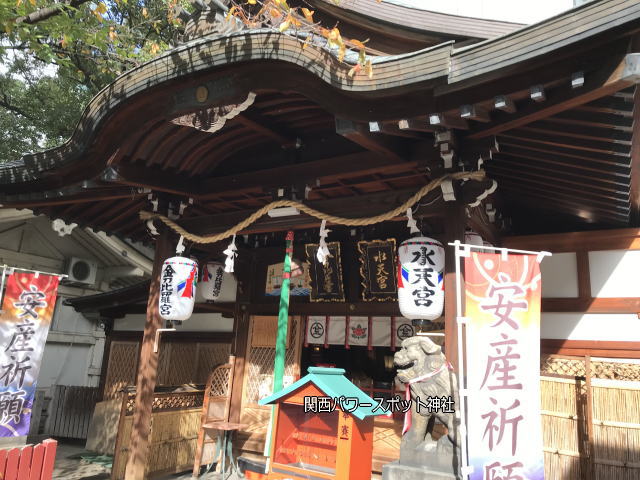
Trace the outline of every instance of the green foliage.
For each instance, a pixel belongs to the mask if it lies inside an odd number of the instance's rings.
[[[92,95],[89,89],[75,80],[59,76],[49,76],[24,59],[15,59],[10,69],[0,77],[0,161],[17,159],[21,154],[40,150],[61,144],[69,137],[75,126],[82,110]]]
[[[69,136],[78,121],[80,113],[90,98],[118,75],[150,59],[169,48],[181,29],[180,20],[174,16],[175,8],[185,0],[43,0],[0,0],[0,142],[0,161],[14,160],[22,154],[58,144]]]

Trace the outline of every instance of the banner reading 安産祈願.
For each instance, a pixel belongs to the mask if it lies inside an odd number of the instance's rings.
[[[544,480],[544,469],[541,430],[539,373],[541,276],[536,256],[510,254],[504,258],[501,254],[473,253],[465,261],[466,316],[468,320],[466,330],[468,409],[467,417],[469,465],[474,468],[469,478],[475,480],[517,479]]]
[[[0,437],[22,436],[28,433],[37,379],[43,352],[55,304],[59,277],[41,274],[37,276],[30,273],[16,273],[8,277],[0,322]]]

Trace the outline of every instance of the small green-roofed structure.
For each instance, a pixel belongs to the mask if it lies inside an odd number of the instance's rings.
[[[269,405],[274,403],[281,398],[285,397],[311,382],[328,397],[334,398],[338,398],[343,396],[349,398],[357,398],[358,402],[357,408],[349,413],[360,420],[370,416],[383,415],[387,413],[381,409],[374,412],[373,410],[376,404],[373,400],[349,380],[344,376],[345,370],[340,368],[312,367],[308,367],[308,374],[296,382],[280,391],[260,400],[258,405]]]

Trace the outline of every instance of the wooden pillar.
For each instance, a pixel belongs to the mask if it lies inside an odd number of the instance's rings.
[[[157,376],[158,360],[158,353],[153,351],[154,343],[157,330],[163,327],[163,321],[159,314],[159,306],[160,277],[163,261],[172,255],[173,251],[168,229],[163,228],[156,241],[153,269],[147,308],[147,313],[138,365],[138,369],[132,431],[129,454],[125,475],[125,480],[144,480],[147,460],[151,426],[152,405]]]
[[[445,356],[451,363],[457,372],[457,351],[458,345],[456,316],[459,315],[456,311],[456,290],[455,267],[455,259],[454,248],[447,244],[459,240],[464,243],[464,237],[466,222],[466,217],[464,205],[457,200],[454,202],[448,202],[445,209],[444,232],[445,252],[446,250],[445,261],[444,279],[445,291],[445,306],[444,310],[445,330]],[[458,313],[462,315],[463,312]]]
[[[249,336],[250,317],[248,310],[254,286],[252,281],[255,277],[256,266],[255,253],[246,251],[251,257],[250,262],[236,263],[238,266],[236,274],[238,281],[238,288],[236,298],[236,306],[234,312],[234,328],[233,333],[232,354],[236,357],[231,393],[230,391],[231,399],[229,421],[233,423],[239,423],[241,418],[241,412],[244,378],[246,363],[246,354],[248,342],[250,342]]]
[[[112,338],[110,325],[113,325],[113,319],[108,319],[101,316],[101,320],[105,326],[105,344],[104,344],[102,361],[100,377],[98,389],[98,396],[97,401],[100,402],[104,400],[104,394],[106,379],[107,376],[111,349]]]

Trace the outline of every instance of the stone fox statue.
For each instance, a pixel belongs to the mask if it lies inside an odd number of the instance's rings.
[[[400,463],[409,463],[420,462],[420,458],[427,454],[447,454],[451,455],[456,447],[456,427],[458,422],[455,413],[446,413],[441,410],[429,412],[429,409],[424,407],[429,397],[451,397],[457,402],[457,393],[456,382],[440,347],[428,338],[415,336],[404,340],[401,344],[402,348],[394,355],[394,363],[397,369],[397,375],[396,380],[404,384],[405,388],[409,389],[412,402],[411,411],[411,427],[402,438]],[[436,442],[431,435],[436,420],[448,428],[448,434],[442,437]],[[416,402],[417,397],[424,402],[418,413]],[[433,373],[439,372],[423,380],[419,379]],[[450,410],[455,410],[456,403]]]

